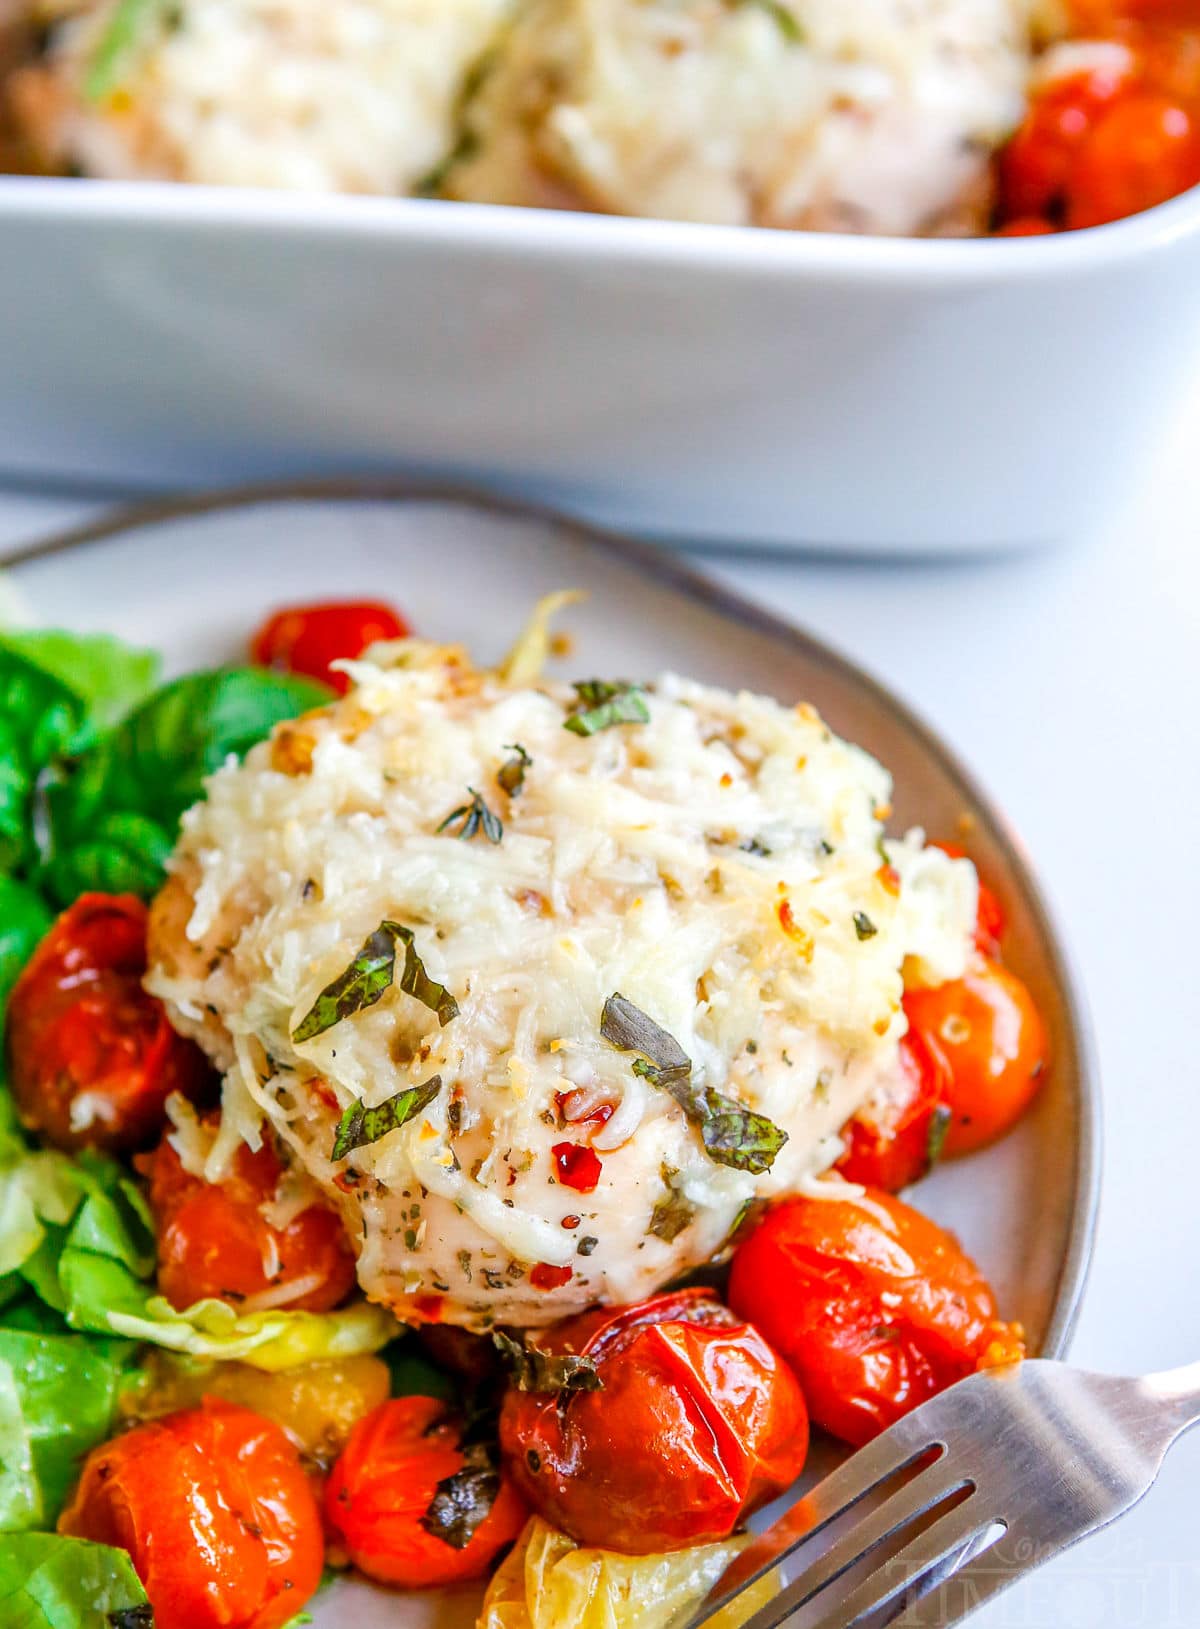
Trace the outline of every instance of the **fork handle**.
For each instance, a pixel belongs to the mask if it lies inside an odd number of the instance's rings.
[[[1172,1426],[1172,1439],[1200,1421],[1200,1361],[1184,1366],[1150,1375],[1144,1379],[1143,1386],[1163,1408]]]

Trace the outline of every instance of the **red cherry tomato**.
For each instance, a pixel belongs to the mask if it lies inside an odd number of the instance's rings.
[[[150,1180],[149,1200],[156,1221],[159,1290],[180,1311],[203,1298],[327,1312],[344,1299],[355,1283],[355,1259],[340,1219],[318,1202],[300,1211],[285,1227],[270,1224],[260,1208],[275,1196],[283,1170],[269,1143],[256,1152],[239,1147],[226,1180],[212,1184],[186,1172],[171,1142],[164,1137],[153,1155],[138,1161]]]
[[[143,1147],[155,1138],[163,1122],[165,1098],[174,1090],[195,1098],[213,1083],[210,1069],[200,1049],[171,1030],[162,1005],[141,987],[146,967],[146,906],[132,895],[85,894],[60,915],[40,943],[12,991],[7,1012],[6,1043],[9,1081],[24,1125],[61,1148],[95,1147],[113,1151]]]
[[[787,1487],[803,1468],[808,1436],[805,1403],[793,1377],[756,1329],[741,1321],[705,1289],[685,1289],[633,1306],[585,1313],[538,1334],[536,1348],[550,1354],[576,1353],[593,1359],[604,1389],[559,1395],[509,1390],[501,1412],[501,1447],[519,1490],[540,1514],[579,1542],[632,1553],[658,1552],[727,1537],[744,1515]]]
[[[903,1001],[912,1034],[922,1042],[943,1076],[943,1099],[952,1113],[943,1148],[948,1157],[966,1153],[993,1141],[1010,1128],[1026,1109],[1046,1077],[1047,1047],[1044,1026],[1024,982],[997,962],[984,956],[963,978],[932,988],[907,991]]]
[[[320,1512],[297,1453],[277,1425],[238,1405],[207,1398],[199,1406],[132,1429],[89,1453],[73,1499],[59,1520],[60,1532],[127,1550],[153,1608],[156,1629],[277,1629],[295,1615],[318,1587],[324,1560]]]
[[[1025,237],[1041,235],[1053,235],[1057,230],[1052,222],[1044,218],[1035,216],[1022,216],[1010,221],[998,228],[993,235],[999,237]]]
[[[388,1400],[356,1425],[326,1484],[324,1504],[327,1524],[361,1572],[382,1583],[405,1588],[431,1588],[476,1578],[484,1575],[501,1549],[516,1539],[528,1513],[504,1471],[489,1474],[486,1463],[471,1484],[491,1504],[477,1525],[441,1528],[431,1508],[442,1484],[464,1472],[469,1462],[460,1444],[463,1424],[445,1402],[421,1395]],[[460,1507],[470,1511],[469,1498]]]
[[[1096,70],[1055,80],[1034,97],[1025,121],[1001,153],[998,165],[999,212],[1003,221],[1032,217],[1044,220],[1062,217],[1078,154],[1102,113],[1110,107],[1126,82],[1126,75]]]
[[[1077,157],[1067,196],[1066,226],[1073,229],[1094,226],[1137,214],[1200,184],[1200,117],[1197,112],[1166,96],[1151,91],[1124,96],[1092,128]]]
[[[900,1200],[874,1190],[862,1199],[798,1198],[775,1207],[735,1253],[728,1291],[734,1311],[754,1322],[797,1372],[814,1423],[851,1444],[861,1445],[929,1397],[977,1369],[1015,1360],[1024,1354],[1018,1326],[1001,1323],[989,1285],[952,1236]]]
[[[836,1167],[848,1181],[895,1192],[921,1179],[940,1154],[946,1116],[943,1072],[919,1035],[909,1033],[900,1040],[900,1082],[895,1098],[881,1111],[860,1111],[844,1130],[845,1152]]]
[[[345,673],[329,672],[332,660],[358,658],[372,643],[401,638],[412,630],[404,617],[385,603],[346,601],[284,608],[270,616],[253,636],[250,647],[252,660],[260,665],[315,678],[329,684],[337,692],[344,695],[351,685]]]

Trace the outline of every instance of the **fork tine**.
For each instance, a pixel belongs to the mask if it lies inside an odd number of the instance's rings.
[[[949,1576],[941,1565],[958,1557],[993,1525],[990,1517],[981,1514],[978,1501],[973,1495],[940,1517],[910,1543],[847,1593],[833,1589],[821,1601],[822,1613],[811,1629],[855,1629],[893,1604],[900,1610],[923,1596]],[[793,1603],[793,1610],[803,1604],[804,1597]]]
[[[963,1473],[945,1468],[939,1462],[887,1497],[883,1503],[842,1535],[784,1587],[780,1594],[746,1622],[742,1629],[774,1629],[788,1619],[791,1614],[821,1593],[880,1545],[954,1493],[972,1485]],[[798,1544],[777,1560],[777,1565],[793,1559],[802,1546]],[[928,1529],[932,1532],[962,1507],[958,1507]],[[907,1555],[912,1546],[901,1553]]]

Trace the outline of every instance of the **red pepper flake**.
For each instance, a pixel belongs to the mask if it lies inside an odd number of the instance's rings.
[[[811,963],[815,947],[813,939],[795,920],[789,900],[785,897],[777,906],[777,916],[783,930],[796,944],[803,959]]]
[[[571,1267],[561,1267],[539,1262],[532,1267],[529,1274],[529,1282],[533,1288],[544,1291],[548,1291],[563,1286],[572,1279],[573,1273]]]
[[[414,1310],[422,1321],[434,1323],[440,1322],[443,1310],[443,1297],[439,1295],[424,1295],[416,1298],[413,1303]]]
[[[551,1148],[558,1181],[580,1193],[590,1193],[597,1187],[602,1171],[602,1161],[591,1147],[562,1141]]]
[[[602,1101],[586,1113],[578,1113],[579,1108],[588,1101],[583,1091],[577,1088],[570,1091],[556,1093],[554,1101],[559,1118],[567,1123],[576,1124],[595,1123],[602,1126],[610,1119],[615,1110],[615,1106],[612,1102]]]
[[[896,869],[889,863],[880,867],[876,873],[876,877],[887,892],[894,896],[898,896],[901,888],[901,878]]]
[[[579,1215],[572,1214],[562,1217],[561,1226],[567,1230],[573,1230],[579,1227],[582,1218]]]

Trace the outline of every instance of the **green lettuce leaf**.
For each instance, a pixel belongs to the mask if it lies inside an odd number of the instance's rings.
[[[39,775],[58,758],[78,747],[84,738],[86,707],[77,694],[64,683],[15,650],[0,647],[0,872],[9,872],[32,863],[36,857],[32,812],[33,798]]]
[[[147,1342],[199,1358],[240,1360],[271,1371],[322,1358],[336,1358],[377,1351],[396,1335],[400,1326],[386,1310],[361,1301],[332,1313],[272,1310],[241,1314],[224,1302],[206,1299],[179,1313],[154,1292],[155,1243],[152,1222],[140,1189],[115,1161],[92,1153],[70,1156],[53,1150],[29,1151],[15,1129],[10,1109],[0,1112],[0,1276],[0,1303],[30,1292],[71,1331]]]
[[[0,1539],[0,1622],[8,1629],[149,1629],[153,1622],[146,1596],[126,1552],[83,1540],[42,1533],[25,1533]]]
[[[307,679],[258,669],[223,669],[190,675],[165,685],[57,774],[46,779],[42,792],[44,818],[39,879],[54,898],[64,904],[89,888],[127,888],[146,895],[159,885],[181,814],[202,795],[204,780],[232,756],[241,756],[278,722],[330,700],[330,690]]]
[[[71,690],[84,705],[89,731],[96,732],[109,728],[150,694],[159,680],[162,660],[156,652],[131,646],[109,634],[80,634],[54,629],[38,630],[7,630],[0,635],[0,651],[9,650],[28,660]]]

